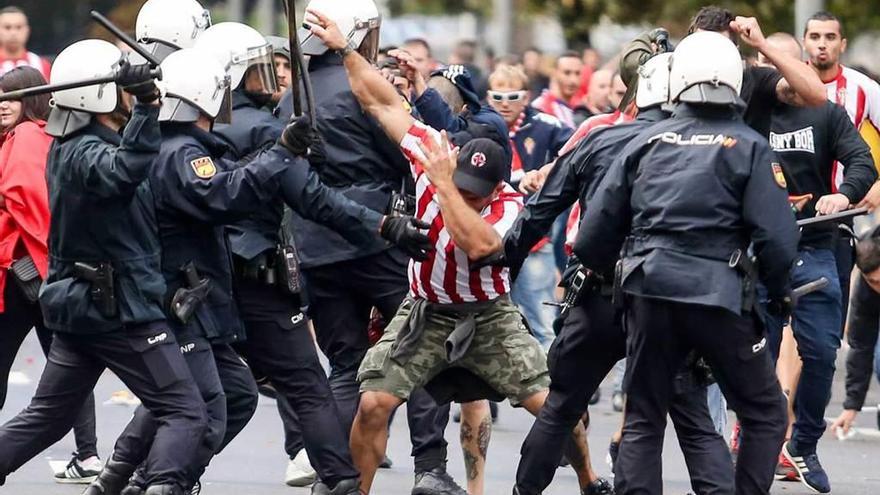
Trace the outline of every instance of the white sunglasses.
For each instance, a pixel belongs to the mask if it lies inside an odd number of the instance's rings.
[[[511,102],[517,102],[525,99],[527,95],[527,91],[523,90],[518,91],[507,92],[491,91],[487,91],[488,96],[492,101],[497,102],[502,102],[506,101]]]

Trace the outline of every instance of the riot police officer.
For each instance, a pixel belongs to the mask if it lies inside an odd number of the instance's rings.
[[[762,282],[767,286],[777,312],[786,307],[789,272],[796,255],[798,232],[788,201],[781,169],[774,161],[766,139],[747,127],[741,116],[742,67],[738,50],[726,37],[713,33],[694,33],[683,40],[674,53],[670,77],[670,99],[677,104],[673,116],[646,129],[627,146],[603,178],[583,220],[574,251],[586,268],[600,270],[614,262],[623,245],[622,258],[614,275],[620,298],[626,298],[627,340],[626,418],[615,474],[617,493],[662,493],[661,454],[665,418],[673,391],[673,376],[692,349],[707,359],[723,392],[740,419],[744,433],[735,475],[736,493],[768,493],[785,430],[786,407],[761,329],[749,302],[754,296],[753,270],[746,251],[752,243]]]
[[[139,10],[135,25],[136,40],[160,62],[171,53],[180,49],[193,47],[201,34],[212,25],[210,14],[197,0],[147,0]]]
[[[606,267],[598,274],[581,269],[574,258],[567,271],[569,282],[565,310],[561,317],[558,337],[549,354],[551,380],[550,395],[524,443],[517,473],[516,492],[521,495],[541,492],[549,485],[561,455],[549,455],[568,435],[587,407],[588,401],[615,363],[625,356],[625,339],[620,312],[612,305],[610,285],[614,267]],[[627,92],[634,95],[639,112],[635,121],[594,130],[570,151],[557,160],[542,187],[525,207],[505,239],[505,255],[510,266],[519,267],[531,249],[551,227],[558,215],[578,200],[586,216],[592,213],[591,199],[609,166],[635,135],[669,116],[663,107],[668,101],[670,53],[655,55],[642,65],[628,84],[639,89]],[[672,401],[670,415],[676,425],[695,493],[727,493],[733,490],[733,478],[729,453],[722,437],[715,432],[708,409],[705,386],[680,390]]]
[[[186,482],[186,475],[205,430],[205,409],[162,310],[165,285],[160,266],[160,243],[156,232],[151,193],[146,179],[160,147],[158,93],[147,66],[132,66],[122,60],[116,82],[55,92],[53,109],[47,131],[57,137],[50,151],[47,170],[51,212],[49,273],[40,297],[46,325],[56,332],[44,373],[30,406],[0,429],[0,480],[67,433],[78,409],[106,367],[112,370],[156,416],[158,425],[146,456],[145,484],[149,495],[179,495]],[[86,40],[71,45],[60,54],[53,65],[53,84],[108,73],[123,59],[119,49],[104,41]],[[108,493],[121,487],[126,479],[117,474],[132,469],[113,455],[88,493]],[[128,97],[117,89],[123,88],[137,99],[129,119]]]
[[[256,400],[256,386],[250,372],[229,345],[245,338],[234,297],[232,265],[224,224],[246,217],[264,206],[281,192],[291,206],[321,222],[333,211],[334,220],[349,227],[344,231],[355,243],[374,236],[376,231],[399,242],[401,224],[410,221],[404,218],[389,220],[321,189],[298,156],[305,154],[308,144],[302,140],[310,131],[299,122],[287,125],[276,144],[242,164],[222,158],[229,152],[224,142],[209,131],[215,118],[220,116],[232,76],[241,78],[248,68],[272,70],[271,64],[267,69],[258,46],[240,59],[246,68],[231,68],[228,75],[214,53],[197,48],[181,50],[168,56],[162,65],[166,95],[160,117],[164,140],[150,180],[154,193],[160,236],[163,243],[163,272],[169,287],[166,299],[173,315],[172,323],[211,413],[217,433],[205,447],[212,445],[214,453],[227,444],[244,426],[252,415]],[[128,427],[129,438],[143,438],[150,427],[150,416],[142,410]],[[336,486],[356,486],[356,473],[352,470],[337,475]],[[126,446],[117,443],[116,453],[126,450],[127,459],[137,455],[137,443]],[[205,466],[213,453],[206,447],[200,468]],[[417,238],[423,236],[411,227]],[[192,482],[201,474],[195,471]],[[317,206],[310,211],[305,205]],[[388,226],[397,227],[391,233]]]
[[[320,363],[301,307],[300,292],[301,284],[294,245],[281,237],[284,204],[280,196],[253,214],[227,228],[235,269],[235,296],[247,334],[247,340],[236,346],[251,366],[259,370],[269,379],[300,425],[304,446],[323,484],[334,487],[339,480],[357,478],[357,472],[351,460],[347,438],[325,373]],[[262,36],[252,28],[239,23],[221,23],[207,30],[196,46],[215,53],[229,65],[232,86],[232,124],[215,126],[214,132],[230,145],[234,158],[241,159],[261,151],[278,140],[285,126],[264,107],[276,90],[269,84],[265,86],[254,72],[270,67],[267,60],[249,67],[237,53],[252,50],[262,42]],[[329,217],[322,219],[343,232],[351,227],[343,216],[340,221]],[[307,187],[300,193],[305,197],[315,197],[316,189]],[[304,216],[315,216],[307,210],[296,208]],[[272,54],[271,46],[266,45],[267,53]],[[282,417],[287,415],[281,407]]]
[[[359,400],[357,370],[369,346],[367,334],[371,308],[377,308],[386,321],[390,321],[408,292],[407,255],[377,240],[367,245],[354,246],[326,227],[298,217],[292,224],[309,290],[309,311],[314,323],[317,342],[329,359],[331,366],[330,383],[347,431],[351,426]],[[320,39],[303,29],[300,36],[303,54],[311,56],[309,67],[318,119],[317,126],[327,158],[315,168],[323,183],[355,201],[377,212],[389,213],[399,190],[414,190],[407,161],[374,120],[367,116],[353,95],[339,54],[329,51]],[[446,472],[446,444],[444,432],[448,417],[448,405],[440,408],[423,389],[419,389],[408,401],[407,412],[415,462],[415,495],[464,494]],[[352,47],[374,62],[377,56],[381,17],[373,0],[312,0],[308,6],[330,15],[347,35]],[[292,113],[292,94],[288,93],[278,105],[282,121]]]

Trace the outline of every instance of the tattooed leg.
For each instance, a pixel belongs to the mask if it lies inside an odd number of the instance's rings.
[[[585,429],[583,424],[580,420],[575,427],[569,440],[564,448],[566,457],[575,471],[577,475],[580,487],[585,488],[592,482],[599,478],[593,469],[590,460],[589,449]],[[529,397],[520,404],[534,416],[538,415],[550,391],[541,391]]]
[[[486,456],[492,428],[491,412],[487,400],[461,404],[461,420],[460,437],[467,475],[467,486],[469,495],[482,495],[484,488],[484,480]]]

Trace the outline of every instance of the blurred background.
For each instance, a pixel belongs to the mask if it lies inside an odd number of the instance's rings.
[[[429,41],[435,60],[448,60],[457,43],[463,40],[474,41],[478,50],[473,64],[489,69],[498,58],[517,57],[532,46],[547,54],[547,61],[565,50],[594,49],[597,65],[612,58],[623,44],[646,27],[664,26],[676,37],[683,35],[692,16],[701,6],[712,3],[706,0],[377,0],[383,13],[382,46],[396,46],[411,38],[422,38]],[[777,31],[786,31],[801,36],[805,18],[817,10],[828,9],[842,19],[850,46],[843,62],[864,67],[875,73],[880,71],[880,11],[877,0],[751,0],[714,2],[740,15],[757,16],[765,34]],[[102,12],[124,29],[133,32],[136,13],[145,0],[20,0],[11,2],[3,0],[0,6],[16,4],[28,14],[32,31],[27,49],[50,59],[69,43],[87,37],[110,37],[90,20],[88,14],[92,8]],[[229,20],[246,22],[267,35],[287,33],[282,0],[200,0],[211,12],[214,23]],[[300,21],[307,0],[295,1]]]

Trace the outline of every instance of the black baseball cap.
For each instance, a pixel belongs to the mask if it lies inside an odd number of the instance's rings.
[[[504,181],[509,170],[509,160],[503,148],[495,142],[486,138],[477,138],[466,143],[460,150],[456,169],[453,176],[453,181],[458,188],[484,198],[490,196],[500,182]]]

